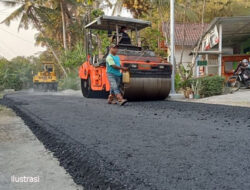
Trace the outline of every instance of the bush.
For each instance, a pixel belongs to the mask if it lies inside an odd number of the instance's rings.
[[[175,87],[177,91],[180,90],[181,86],[182,88],[182,83],[180,75],[177,73],[175,76]]]
[[[3,76],[3,80],[1,80],[3,85],[2,87],[2,91],[4,89],[8,89],[21,90],[23,85],[23,83],[20,79],[19,76],[18,76],[14,74],[10,74],[7,76]],[[1,77],[2,79],[2,76]]]
[[[32,63],[28,58],[22,57],[18,57],[14,58],[10,61],[6,60],[8,59],[2,58],[0,56],[0,91],[6,89],[11,89],[20,90],[24,88],[28,88],[32,87],[32,81],[33,77],[32,72],[35,71],[36,63]]]
[[[201,84],[200,95],[203,97],[207,97],[217,95],[219,95],[223,93],[224,83],[225,79],[223,77],[217,76],[208,76],[204,77],[198,78],[188,80],[186,83],[187,86],[190,87],[191,87],[191,84],[198,80],[202,81],[201,82]]]
[[[206,97],[208,96],[219,95],[223,93],[224,81],[225,81],[224,77],[217,76],[214,76],[210,77],[206,77],[202,79],[202,82],[201,95],[204,95]]]
[[[1,91],[5,89],[10,89],[21,90],[23,85],[23,83],[18,74],[19,70],[15,68],[14,64],[13,64],[7,60],[3,58],[0,58],[0,89]]]
[[[72,72],[67,76],[69,77],[64,78],[59,80],[59,82],[58,86],[59,90],[67,90],[65,89],[79,90],[80,88],[80,80],[78,76],[77,72]]]
[[[67,53],[66,51],[62,57],[62,62],[65,67],[69,69],[70,69],[70,70],[75,68],[81,64],[82,64],[85,59],[86,56],[85,53],[84,49],[82,44],[78,43],[80,44],[77,44],[75,48],[72,50],[68,50]]]

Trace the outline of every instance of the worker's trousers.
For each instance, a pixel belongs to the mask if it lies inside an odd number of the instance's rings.
[[[109,73],[107,73],[109,82],[110,84],[110,94],[114,94],[116,95],[121,93],[120,90],[121,80],[121,76],[117,76],[113,74]]]

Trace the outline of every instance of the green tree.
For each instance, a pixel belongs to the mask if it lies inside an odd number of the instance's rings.
[[[4,58],[0,58],[0,90],[7,89],[11,89],[20,90],[24,88],[28,88],[32,87],[33,72],[34,73],[38,72],[37,71],[37,64],[39,64],[39,62],[37,58],[31,57],[27,58],[20,56],[18,56],[9,61]]]

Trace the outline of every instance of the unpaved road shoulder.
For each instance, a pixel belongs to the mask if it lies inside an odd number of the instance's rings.
[[[63,168],[59,166],[59,162],[55,159],[51,153],[47,151],[44,147],[37,139],[23,122],[21,118],[17,117],[13,111],[2,106],[0,106],[0,189],[3,190],[33,190],[37,189],[42,190],[79,190],[83,188],[75,184],[70,176],[66,172]],[[23,180],[27,182],[15,182]],[[32,179],[27,179],[28,177],[32,177]],[[23,178],[25,175],[26,179]]]

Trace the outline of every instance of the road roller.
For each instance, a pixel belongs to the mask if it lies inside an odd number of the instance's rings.
[[[86,22],[85,29],[85,37],[86,61],[79,67],[79,76],[81,80],[81,87],[83,96],[89,98],[107,97],[110,90],[110,87],[106,72],[106,58],[109,53],[109,47],[106,48],[106,52],[100,53],[96,49],[95,44],[101,44],[101,42],[95,42],[98,38],[98,31],[102,31],[102,34],[104,34],[111,38],[116,45],[118,45],[118,56],[120,57],[121,65],[129,68],[129,73],[126,73],[126,80],[124,80],[120,88],[125,99],[132,100],[158,100],[165,99],[169,94],[171,86],[171,81],[172,65],[165,60],[158,56],[151,50],[147,46],[143,46],[140,36],[140,31],[151,26],[151,22],[137,19],[117,16],[109,16],[103,15],[90,22]],[[123,44],[119,43],[119,30],[121,27],[125,27],[131,32],[129,33],[132,43],[128,44]]]
[[[33,86],[34,90],[41,91],[57,91],[57,88],[58,84],[56,75],[55,71],[55,67],[53,63],[51,62],[43,62],[43,71],[38,72],[37,74],[33,76]]]

